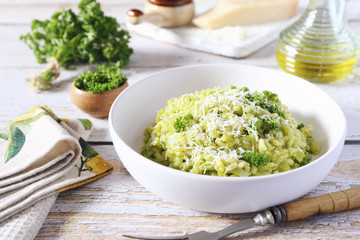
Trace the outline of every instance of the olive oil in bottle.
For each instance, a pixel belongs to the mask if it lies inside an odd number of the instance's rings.
[[[311,0],[303,15],[294,23],[281,32],[276,45],[276,55],[279,66],[287,72],[313,82],[324,83],[335,81],[346,76],[351,72],[357,61],[359,54],[359,47],[358,36],[346,25],[345,8],[345,0]]]

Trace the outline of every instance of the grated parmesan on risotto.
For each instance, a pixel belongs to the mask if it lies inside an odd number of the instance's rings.
[[[311,162],[311,155],[320,153],[316,142],[312,137],[313,126],[297,123],[285,105],[282,105],[277,95],[269,91],[257,92],[245,88],[230,87],[207,89],[169,100],[166,107],[158,111],[155,125],[148,127],[145,131],[145,145],[142,149],[142,155],[154,161],[169,167],[192,173],[219,176],[229,176],[240,177],[273,174],[297,168]]]

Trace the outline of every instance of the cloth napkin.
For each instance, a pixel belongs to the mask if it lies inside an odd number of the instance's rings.
[[[37,215],[42,215],[43,222],[58,193],[87,183],[110,173],[113,167],[99,155],[86,141],[92,130],[92,123],[86,119],[59,119],[47,106],[36,106],[27,113],[23,115],[8,125],[0,129],[0,239],[7,239],[13,238],[20,239],[25,239],[23,232],[19,235],[14,234],[21,224],[25,227],[31,223]],[[35,232],[32,228],[34,238],[42,223]],[[45,214],[38,209],[48,209]]]

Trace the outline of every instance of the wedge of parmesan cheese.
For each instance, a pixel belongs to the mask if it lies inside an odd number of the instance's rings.
[[[239,26],[269,22],[289,19],[296,15],[298,7],[298,0],[221,0],[220,2],[207,12],[193,19],[194,24],[201,28],[210,29],[216,29],[228,26]]]

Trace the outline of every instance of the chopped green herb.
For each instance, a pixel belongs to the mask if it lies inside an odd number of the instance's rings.
[[[185,121],[190,120],[192,120],[194,118],[192,114],[187,114],[184,118]]]
[[[76,87],[82,90],[94,93],[103,93],[110,90],[117,88],[125,82],[127,81],[127,77],[123,75],[123,74],[120,70],[120,68],[112,65],[108,66],[104,65],[101,65],[97,68],[102,71],[94,72],[86,72],[82,73],[79,77],[74,80],[74,83]]]
[[[245,87],[242,87],[240,90],[244,92],[250,91],[249,90],[249,88]]]
[[[266,165],[270,162],[270,158],[267,154],[263,153],[249,152],[243,152],[241,158],[242,159],[254,166],[258,168],[260,168]]]
[[[301,123],[297,126],[297,130],[298,128],[299,130],[303,128],[305,125],[302,123]]]
[[[265,127],[265,129],[276,130],[274,131],[279,131],[279,127],[274,118],[270,118],[272,119],[263,119],[263,124]]]
[[[189,120],[193,120],[194,118],[192,114],[188,114],[183,117],[179,117],[175,120],[174,127],[175,131],[178,133],[182,131],[185,131],[186,126],[186,123],[190,122],[189,121]]]
[[[270,118],[272,119],[263,119],[257,120],[257,121],[253,123],[253,129],[257,131],[262,134],[264,134],[269,132],[272,130],[279,131],[279,127],[274,118]]]
[[[305,156],[301,162],[299,162],[299,165],[302,166],[309,164],[312,160],[312,158],[308,152],[305,152]]]
[[[271,113],[276,113],[280,116],[284,118],[285,116],[284,112],[280,111],[279,107],[276,105],[267,105],[266,109]]]
[[[186,124],[184,120],[183,122],[183,117],[180,117],[176,119],[174,124],[174,128],[177,133],[178,133],[185,130]]]
[[[263,102],[257,102],[255,105],[267,110],[271,113],[276,113],[280,116],[283,117],[285,117],[285,116],[284,112],[280,111],[277,105],[267,104]]]
[[[266,90],[264,92],[263,90],[264,97],[267,99],[275,102],[279,102],[280,101],[277,94]]]
[[[279,107],[276,105],[268,104],[264,102],[264,101],[259,94],[251,94],[249,93],[245,96],[249,101],[254,102],[255,102],[255,105],[267,110],[271,113],[277,113],[279,116],[284,117],[286,117],[285,116],[284,112],[280,111]],[[264,97],[271,100],[272,101],[276,102],[280,102],[280,101],[277,96],[278,95],[269,91],[264,91]]]
[[[236,86],[231,85],[230,88],[231,89],[236,89]]]
[[[261,98],[259,94],[255,94],[253,95],[249,93],[245,96],[249,101],[254,102],[256,102],[261,101]]]

